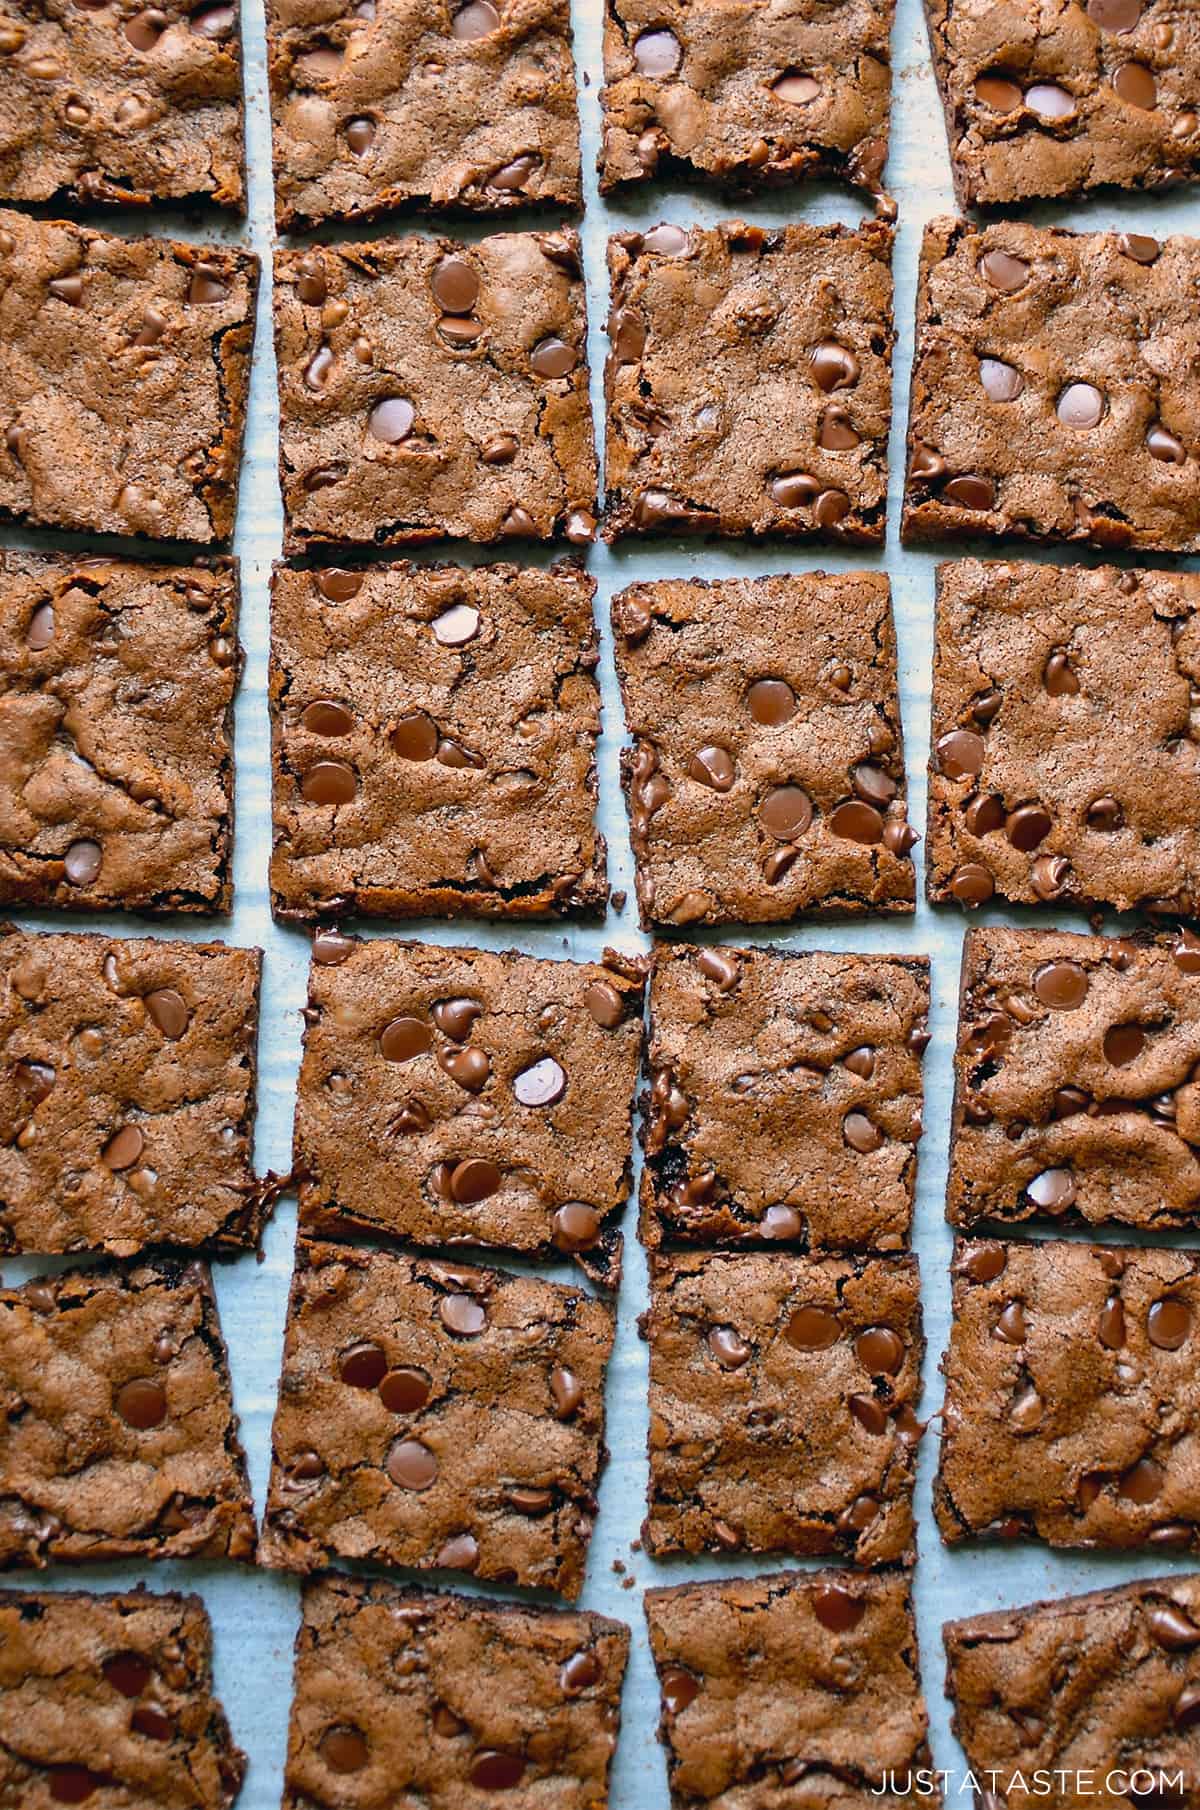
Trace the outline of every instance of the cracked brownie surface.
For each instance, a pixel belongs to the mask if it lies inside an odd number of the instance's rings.
[[[801,0],[800,5],[762,0],[732,7],[709,0],[694,6],[680,0],[605,0],[603,134],[599,164],[602,189],[683,171],[751,187],[775,181],[834,176],[878,194],[887,156],[891,74],[889,41],[894,13],[893,0]]]
[[[1003,1243],[959,1240],[955,1248],[951,1337],[942,1365],[946,1380],[941,1451],[934,1495],[936,1521],[947,1544],[974,1536],[1039,1538],[1054,1546],[1200,1548],[1197,1446],[1200,1412],[1196,1330],[1200,1314],[1200,1258],[1188,1251],[1093,1246],[1057,1241]]]
[[[923,1349],[917,1259],[821,1259],[774,1253],[651,1256],[651,1307],[643,1325],[650,1348],[649,1512],[642,1535],[650,1553],[738,1552],[837,1553],[866,1567],[915,1558],[912,1500],[917,1444],[924,1429],[916,1417]]]
[[[237,638],[238,569],[231,560],[195,567],[167,567],[101,558],[48,557],[9,549],[0,552],[0,904],[79,910],[129,909],[144,912],[225,913],[232,902],[233,776],[233,704],[242,660]]]
[[[947,1217],[958,1226],[1041,1217],[1161,1230],[1196,1225],[1200,1209],[1200,941],[1188,934],[1127,940],[998,929],[969,932],[964,947]]]
[[[391,1234],[420,1244],[489,1246],[541,1256],[572,1255],[591,1272],[614,1283],[620,1272],[621,1236],[613,1223],[628,1194],[632,1140],[631,1115],[642,1043],[643,965],[611,953],[603,964],[540,960],[526,955],[371,939],[360,943],[336,933],[318,935],[314,947],[293,1149],[302,1225],[322,1232]]]
[[[221,1703],[213,1696],[211,1623],[198,1595],[154,1594],[140,1588],[117,1596],[81,1592],[0,1592],[0,1794],[11,1804],[37,1810],[64,1803],[135,1804],[142,1810],[229,1810],[240,1792],[248,1760],[233,1741]]]
[[[300,1239],[289,1308],[260,1564],[309,1573],[335,1557],[473,1573],[481,1579],[547,1588],[575,1601],[581,1589],[603,1462],[604,1376],[615,1330],[612,1308],[578,1291],[537,1278]]]
[[[370,8],[341,0],[270,0],[268,20],[277,210],[281,227],[330,219],[368,218],[390,209],[414,206],[493,213],[538,203],[574,208],[581,205],[579,131],[568,0],[475,0],[461,7],[444,0],[376,0]]]
[[[116,203],[134,205],[199,198],[240,209],[244,197],[240,19],[234,0],[203,0],[195,6],[172,0],[148,8],[133,0],[88,7],[63,0],[6,0],[0,12],[0,198],[25,202]]]
[[[641,533],[698,531],[730,536],[825,537],[869,545],[882,545],[886,504],[892,325],[891,228],[873,221],[858,229],[793,225],[771,231],[735,222],[708,229],[663,225],[609,239],[611,306],[606,374],[606,539]]]
[[[230,247],[109,236],[73,224],[0,211],[0,519],[58,528],[202,543],[225,541],[232,536],[247,398],[259,265],[255,254]]]
[[[353,1805],[355,1810],[391,1810],[400,1797],[434,1810],[454,1810],[499,1792],[512,1810],[606,1810],[610,1766],[619,1728],[621,1687],[628,1656],[630,1631],[623,1624],[592,1613],[557,1611],[400,1587],[392,1583],[331,1575],[304,1585],[302,1623],[297,1636],[293,1701],[283,1804],[285,1810]]]
[[[866,1577],[846,1571],[815,1571],[648,1590],[644,1606],[662,1699],[660,1738],[667,1751],[673,1810],[773,1810],[785,1804],[800,1810],[867,1810],[872,1804],[939,1804],[940,1791],[923,1797],[889,1791],[889,1778],[929,1767],[928,1720],[918,1669],[917,1636],[908,1582],[901,1574]]]
[[[123,1258],[155,1243],[244,1248],[257,1242],[265,1219],[267,1197],[252,1173],[252,1147],[261,951],[202,944],[75,935],[36,935],[0,928],[0,1063],[14,1083],[0,1102],[0,1249],[41,1253],[103,1249]]]
[[[1200,396],[1192,376],[1200,359],[1200,321],[1194,303],[1200,279],[1200,240],[1177,235],[1161,242],[1142,234],[1079,233],[1010,221],[982,227],[942,217],[926,224],[921,251],[902,538],[909,543],[958,536],[1005,536],[1157,551],[1200,552]]]
[[[938,566],[926,880],[930,899],[976,907],[994,897],[1029,905],[1100,904],[1191,916],[1200,905],[1200,574],[964,561]]]
[[[415,237],[280,252],[276,259],[275,313],[281,413],[280,459],[288,551],[336,544],[405,545],[446,536],[487,543],[508,539],[592,538],[597,476],[588,390],[585,305],[578,236],[565,231],[495,235],[471,244]]]
[[[551,568],[390,566],[302,572],[279,567],[274,574],[271,691],[274,721],[274,907],[280,917],[312,918],[350,910],[371,915],[527,917],[602,909],[607,896],[605,842],[595,829],[595,746],[600,724],[593,580],[571,564]]]
[[[642,582],[619,593],[611,604],[616,658],[631,746],[622,751],[622,774],[637,869],[637,893],[643,925],[783,921],[805,911],[839,914],[912,911],[915,888],[907,807],[890,590],[883,574],[813,574],[751,580]]]
[[[1033,1774],[1054,1774],[1060,1783],[1053,1800],[1068,1810],[1088,1805],[1120,1810],[1138,1796],[1155,1796],[1153,1780],[1144,1780],[1142,1793],[1120,1791],[1110,1773],[1160,1772],[1180,1780],[1162,1796],[1191,1810],[1200,1796],[1195,1730],[1200,1692],[1200,1577],[1175,1575],[947,1622],[943,1629],[948,1666],[947,1695],[954,1705],[953,1729],[974,1772],[994,1774],[996,1792],[1012,1810],[1027,1810],[1041,1799]]]
[[[925,0],[932,56],[946,116],[957,197],[963,207],[1010,204],[1033,197],[1072,196],[1106,185],[1155,191],[1195,178],[1200,168],[1200,120],[1196,108],[1200,78],[1200,21],[1193,10],[1164,0],[1049,0],[1016,0],[999,10],[987,0]]]
[[[215,1297],[206,1265],[162,1258],[128,1267],[66,1272],[0,1291],[0,1365],[5,1387],[5,1417],[0,1432],[0,1568],[117,1559],[254,1558],[255,1523]]]
[[[800,1244],[815,1250],[898,1249],[907,1246],[913,1206],[922,1102],[921,1056],[927,1041],[928,959],[658,945],[652,970],[647,1070],[651,1085],[643,1102],[641,1236],[651,1249],[663,1241],[718,1245],[762,1241]]]

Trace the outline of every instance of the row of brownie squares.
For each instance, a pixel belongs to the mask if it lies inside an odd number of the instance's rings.
[[[556,537],[586,544],[596,530],[597,470],[588,387],[584,290],[577,235],[567,230],[495,235],[475,243],[412,237],[276,253],[275,318],[281,407],[280,464],[288,551],[403,546],[447,536],[484,544]],[[1200,240],[937,219],[926,227],[922,252],[903,537],[912,541],[967,534],[1174,552],[1200,550],[1200,496],[1193,384]],[[892,229],[873,221],[861,227],[661,226],[611,239],[605,534],[770,535],[877,546],[884,542],[892,348]],[[81,226],[0,213],[0,518],[45,526],[217,544],[231,536],[247,395],[257,262],[249,252],[107,237]]]

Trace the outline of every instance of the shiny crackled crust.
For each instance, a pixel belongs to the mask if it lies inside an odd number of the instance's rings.
[[[620,1721],[620,1693],[629,1651],[629,1628],[600,1615],[501,1603],[332,1574],[303,1586],[303,1617],[296,1639],[294,1686],[283,1802],[285,1810],[341,1800],[347,1790],[347,1773],[330,1764],[330,1757],[361,1759],[381,1784],[357,1800],[378,1810],[398,1792],[434,1810],[459,1810],[465,1797],[503,1791],[520,1802],[543,1801],[559,1810],[603,1810]]]
[[[944,1542],[955,1543],[973,1537],[1036,1538],[1058,1547],[1200,1549],[1196,1447],[1200,1410],[1196,1357],[1200,1310],[1200,1260],[1192,1252],[1100,1246],[1054,1241],[1000,1243],[960,1240],[955,1247],[951,1339],[942,1366],[946,1379],[941,1453],[934,1491],[935,1514]]]
[[[253,340],[259,264],[255,254],[230,247],[109,236],[75,225],[0,212],[0,521],[204,544],[229,540],[233,531]]]
[[[195,1556],[250,1560],[254,1556],[255,1522],[216,1303],[207,1266],[163,1258],[120,1269],[106,1267],[58,1275],[0,1292],[0,1357],[6,1389],[6,1416],[0,1443],[0,1568],[110,1559],[166,1559]],[[165,1393],[165,1411],[156,1423],[138,1427],[118,1409],[117,1396],[131,1382],[144,1399],[148,1384]]]
[[[822,1259],[773,1252],[734,1255],[696,1254],[651,1257],[651,1306],[642,1326],[650,1347],[649,1511],[642,1533],[650,1553],[717,1551],[838,1553],[865,1567],[915,1559],[912,1499],[917,1444],[923,1430],[916,1416],[923,1348],[917,1262],[914,1257]]]
[[[475,1573],[476,1577],[553,1589],[573,1602],[580,1592],[604,1460],[604,1376],[615,1329],[612,1309],[580,1292],[538,1278],[301,1239],[291,1294],[273,1442],[272,1472],[258,1562],[306,1573],[337,1557]]]

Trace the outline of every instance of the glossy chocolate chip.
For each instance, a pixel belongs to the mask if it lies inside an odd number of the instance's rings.
[[[1105,401],[1102,392],[1093,385],[1083,382],[1076,382],[1067,386],[1059,396],[1056,406],[1057,418],[1065,425],[1078,430],[1088,430],[1099,424],[1105,412]]]
[[[438,1057],[439,1066],[464,1090],[472,1093],[480,1091],[486,1084],[490,1076],[491,1064],[486,1052],[473,1045],[459,1050],[441,1051]]]
[[[719,792],[726,792],[731,789],[735,778],[735,764],[728,751],[720,746],[706,744],[693,752],[688,761],[687,772],[692,779]]]
[[[1026,1186],[1026,1193],[1037,1207],[1049,1213],[1063,1212],[1075,1201],[1076,1187],[1071,1171],[1061,1168],[1049,1168],[1034,1176]]]
[[[1030,267],[1024,259],[994,247],[985,252],[980,260],[979,268],[984,280],[993,288],[1003,293],[1014,293],[1026,283],[1030,274]]]
[[[1087,0],[1087,15],[1100,29],[1114,34],[1132,31],[1140,21],[1143,10],[1144,0]]]
[[[1085,814],[1085,821],[1088,828],[1100,833],[1110,833],[1124,827],[1124,813],[1120,802],[1111,796],[1105,795],[1096,799],[1089,805]]]
[[[344,704],[332,699],[315,699],[306,706],[300,717],[301,726],[309,733],[327,738],[336,738],[351,733],[354,727],[354,716]]]
[[[770,91],[776,99],[788,105],[798,106],[810,104],[821,92],[820,84],[814,77],[796,70],[789,70],[777,78],[771,85]]]
[[[656,80],[666,79],[678,70],[682,57],[682,47],[674,33],[665,27],[643,32],[635,41],[633,48],[634,61],[638,73]]]
[[[455,1292],[442,1297],[439,1303],[439,1316],[446,1329],[459,1337],[470,1338],[479,1336],[487,1325],[487,1313],[483,1304],[475,1296],[462,1292]]]
[[[858,1335],[854,1342],[854,1350],[860,1364],[872,1374],[894,1375],[900,1370],[904,1355],[904,1344],[896,1333],[888,1327],[876,1326],[867,1329]]]
[[[390,396],[381,399],[371,408],[368,418],[368,428],[374,438],[385,444],[398,444],[410,436],[416,413],[410,400],[401,396]]]
[[[343,1775],[355,1773],[364,1769],[368,1763],[369,1749],[367,1738],[358,1728],[347,1724],[336,1724],[327,1729],[318,1743],[318,1751],[321,1758],[331,1771]]]
[[[321,595],[330,601],[340,602],[349,601],[361,590],[365,577],[365,573],[334,567],[322,569],[314,575],[317,588]]]
[[[430,1027],[422,1020],[413,1016],[398,1016],[387,1024],[379,1035],[378,1044],[380,1053],[388,1062],[403,1063],[429,1051],[434,1044]]]
[[[419,1493],[429,1489],[437,1479],[439,1468],[437,1457],[423,1442],[413,1439],[403,1439],[393,1443],[386,1460],[386,1470],[393,1482],[401,1489]]]
[[[153,1675],[153,1667],[143,1654],[126,1651],[107,1657],[102,1664],[103,1676],[110,1685],[126,1698],[132,1699],[142,1695]]]
[[[431,1015],[435,1025],[444,1035],[457,1042],[465,1042],[469,1036],[473,1026],[484,1010],[482,1003],[469,997],[458,997],[438,1001],[434,1004]]]
[[[560,1206],[554,1214],[552,1240],[556,1248],[570,1255],[591,1248],[598,1242],[600,1231],[600,1217],[594,1208],[584,1202],[570,1201]]]
[[[883,1134],[868,1116],[860,1110],[851,1110],[843,1120],[843,1138],[847,1145],[859,1154],[869,1154],[879,1149],[885,1140]]]
[[[861,1621],[867,1606],[863,1598],[840,1585],[830,1584],[818,1587],[813,1591],[811,1600],[816,1619],[829,1631],[835,1633],[846,1633],[852,1631]]]
[[[301,794],[305,801],[321,807],[338,807],[352,802],[357,794],[357,776],[353,768],[344,762],[335,760],[322,760],[314,763],[303,776],[301,782]]]
[[[959,728],[949,731],[936,741],[935,750],[939,771],[951,779],[977,777],[982,770],[986,755],[986,745],[982,737],[973,731]]]
[[[130,1718],[130,1725],[137,1732],[149,1739],[164,1742],[172,1740],[176,1731],[174,1721],[152,1704],[143,1704],[136,1707]]]
[[[975,94],[978,100],[993,111],[1005,115],[1016,111],[1022,103],[1022,90],[1016,82],[1004,75],[989,73],[978,78],[975,83]]]
[[[1115,1295],[1108,1298],[1101,1310],[1097,1326],[1097,1336],[1101,1345],[1108,1349],[1120,1350],[1125,1345],[1126,1331],[1124,1309],[1120,1297]]]
[[[1127,104],[1141,111],[1153,110],[1157,104],[1157,86],[1153,73],[1141,63],[1129,62],[1116,71],[1112,79],[1112,86],[1119,98]]]
[[[874,1074],[876,1063],[874,1050],[869,1046],[862,1046],[847,1053],[842,1059],[845,1067],[851,1072],[863,1080],[870,1080]]]
[[[105,1144],[101,1153],[102,1159],[107,1167],[114,1172],[122,1172],[129,1169],[138,1161],[145,1147],[144,1135],[139,1128],[133,1125],[124,1125]]]
[[[578,365],[578,354],[576,350],[557,337],[552,336],[544,339],[534,346],[529,356],[531,368],[537,375],[547,379],[554,379],[568,375]]]
[[[752,1355],[752,1349],[730,1325],[719,1325],[710,1329],[706,1340],[713,1356],[722,1367],[729,1370],[735,1370],[742,1367]]]
[[[733,955],[727,951],[711,948],[702,948],[696,952],[696,964],[702,973],[724,992],[731,991],[741,978],[741,965]]]
[[[989,870],[978,863],[968,862],[959,865],[952,873],[949,883],[949,890],[960,903],[969,907],[976,907],[988,901],[993,896],[995,888],[993,878]]]
[[[642,235],[642,247],[644,251],[665,256],[683,256],[690,250],[691,243],[689,234],[683,229],[671,223],[661,223]]]
[[[624,1007],[621,995],[610,982],[599,981],[590,984],[584,991],[583,1002],[594,1022],[602,1029],[612,1029],[622,1022],[624,1015]]]
[[[43,651],[53,643],[55,629],[55,617],[53,605],[47,602],[38,606],[32,613],[26,631],[26,645],[31,651],[38,652]]]
[[[453,315],[465,315],[470,313],[478,299],[480,291],[479,279],[473,266],[463,257],[451,254],[441,258],[431,271],[430,286],[435,300],[446,313]]]
[[[873,1396],[859,1393],[851,1396],[848,1403],[850,1413],[859,1425],[872,1437],[880,1437],[886,1432],[889,1424],[887,1412]]]
[[[841,1325],[833,1312],[817,1306],[803,1306],[793,1311],[785,1328],[784,1335],[788,1343],[798,1350],[818,1350],[830,1348],[841,1336]]]
[[[1145,1047],[1146,1039],[1145,1033],[1140,1025],[1130,1023],[1111,1027],[1106,1033],[1103,1042],[1104,1057],[1112,1066],[1125,1066],[1137,1060]]]
[[[163,1385],[153,1378],[135,1378],[122,1385],[115,1397],[116,1412],[128,1425],[139,1431],[148,1431],[161,1424],[167,1415],[167,1398]]]
[[[102,861],[102,850],[99,843],[90,839],[79,839],[69,845],[64,856],[65,877],[72,885],[81,886],[92,884],[98,877]]]
[[[1001,829],[1006,824],[1006,813],[1002,799],[997,794],[977,794],[964,805],[963,818],[966,829],[975,837],[982,837]]]
[[[990,510],[995,503],[995,486],[991,480],[974,474],[960,474],[950,479],[944,486],[943,497],[966,509],[980,512]]]
[[[1120,1477],[1118,1488],[1120,1496],[1139,1505],[1144,1506],[1156,1499],[1161,1492],[1166,1476],[1161,1466],[1152,1459],[1146,1457],[1139,1460]]]
[[[1053,819],[1040,805],[1024,805],[1011,812],[1006,819],[1006,832],[1010,844],[1020,852],[1032,852],[1042,842],[1053,826]]]
[[[551,1371],[549,1382],[556,1417],[565,1420],[571,1418],[583,1402],[583,1390],[578,1378],[570,1369],[560,1366]]]
[[[431,625],[435,639],[444,646],[461,646],[473,639],[478,632],[480,619],[478,610],[466,604],[458,604],[452,606],[436,618]]]
[[[810,366],[820,391],[829,394],[840,388],[854,387],[861,373],[859,361],[853,352],[836,341],[829,340],[819,343],[809,355]]]
[[[1010,1301],[1001,1311],[995,1323],[994,1332],[1003,1341],[1013,1345],[1022,1345],[1026,1337],[1026,1326],[1023,1305],[1018,1301]]]
[[[1150,1608],[1147,1614],[1147,1623],[1150,1633],[1160,1646],[1169,1651],[1183,1651],[1200,1644],[1200,1629],[1180,1607],[1173,1603],[1162,1603]]]
[[[660,1686],[664,1707],[670,1715],[677,1716],[694,1701],[700,1690],[699,1680],[690,1672],[678,1666],[668,1666],[660,1674]]]
[[[431,1379],[425,1371],[414,1367],[401,1367],[386,1373],[378,1383],[378,1393],[383,1404],[390,1412],[407,1415],[419,1412],[428,1402],[432,1387]]]
[[[1045,1006],[1058,1011],[1073,1011],[1083,1004],[1089,989],[1089,980],[1086,970],[1073,960],[1057,959],[1042,964],[1033,973],[1033,989],[1036,996]]]
[[[380,1347],[372,1342],[363,1341],[346,1348],[339,1354],[338,1371],[340,1380],[348,1386],[368,1390],[375,1390],[382,1381],[388,1369],[386,1356]]]
[[[355,939],[335,929],[324,929],[317,932],[313,940],[312,949],[312,960],[319,965],[340,965],[349,958],[355,946]]]
[[[554,1058],[548,1056],[542,1058],[517,1074],[512,1083],[513,1093],[520,1104],[532,1108],[544,1107],[561,1099],[566,1087],[566,1073]]]
[[[1157,460],[1181,465],[1186,463],[1186,450],[1181,440],[1158,421],[1148,429],[1145,438],[1145,444],[1151,456]]]
[[[1186,1302],[1176,1297],[1163,1297],[1152,1304],[1147,1314],[1147,1334],[1151,1343],[1160,1349],[1177,1350],[1185,1344],[1190,1336],[1193,1322],[1192,1310]]]
[[[1036,83],[1027,90],[1024,97],[1026,106],[1043,120],[1055,122],[1073,117],[1076,111],[1076,101],[1069,92],[1056,83]]]
[[[1003,1245],[989,1243],[974,1247],[964,1259],[961,1266],[962,1271],[972,1282],[985,1283],[997,1279],[1005,1270],[1007,1263],[1007,1253]]]
[[[577,1652],[565,1661],[559,1670],[559,1685],[565,1696],[577,1696],[599,1683],[603,1675],[603,1669],[597,1656],[590,1650],[584,1649]]]
[[[762,799],[758,808],[759,821],[768,834],[780,841],[792,841],[805,833],[812,823],[813,807],[808,795],[800,786],[784,785],[770,789]]]
[[[456,1164],[450,1172],[449,1187],[452,1198],[461,1205],[475,1205],[495,1194],[501,1186],[501,1174],[495,1164],[485,1159],[467,1159]]]

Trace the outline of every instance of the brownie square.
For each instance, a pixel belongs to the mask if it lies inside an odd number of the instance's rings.
[[[857,229],[793,225],[771,231],[737,222],[706,229],[663,225],[609,239],[612,310],[607,364],[606,539],[655,532],[808,538],[818,535],[858,544],[882,545],[886,507],[892,325],[891,228],[876,221]]]
[[[973,1772],[994,1779],[994,1793],[1013,1810],[1025,1810],[1046,1797],[1034,1785],[1035,1775],[1063,1780],[1052,1801],[1065,1806],[1153,1801],[1194,1807],[1200,1792],[1200,1773],[1195,1736],[1196,1704],[1200,1697],[1200,1577],[1175,1575],[973,1616],[944,1624],[948,1696],[954,1705],[953,1728]],[[1137,1774],[1140,1789],[1123,1793],[1115,1787]]]
[[[62,1253],[99,1248],[125,1258],[153,1244],[243,1248],[256,1244],[269,1209],[270,1192],[254,1180],[252,1150],[261,951],[206,944],[69,935],[33,935],[0,925],[0,1065],[16,1082],[0,1101],[0,1249],[6,1252]]]
[[[283,1810],[301,1810],[318,1803],[419,1803],[431,1810],[457,1810],[501,1792],[511,1810],[606,1810],[610,1765],[619,1727],[621,1686],[629,1651],[629,1628],[602,1616],[404,1588],[385,1581],[331,1575],[304,1585],[302,1625],[298,1631]]]
[[[213,1695],[211,1623],[202,1600],[196,1595],[154,1594],[140,1588],[114,1596],[79,1591],[0,1593],[0,1793],[13,1805],[101,1803],[230,1810],[240,1791],[248,1760],[233,1741],[222,1705]]]
[[[121,1559],[254,1558],[255,1524],[216,1301],[207,1266],[162,1257],[129,1266],[64,1272],[0,1292],[0,1370],[5,1380],[6,1414],[0,1433],[0,1568]]]
[[[553,1589],[570,1600],[578,1598],[597,1504],[595,1494],[604,1461],[604,1378],[615,1327],[613,1309],[579,1291],[541,1280],[377,1250],[310,1242],[298,1241],[273,1439],[273,1460],[259,1563],[309,1573],[335,1557],[473,1573],[481,1579]]]
[[[1060,1241],[997,1243],[959,1240],[955,1250],[951,1339],[942,1366],[946,1378],[942,1443],[933,1504],[944,1542],[954,1543],[973,1536],[1038,1538],[1058,1547],[1200,1547],[1200,1396],[1196,1328],[1200,1313],[1200,1256],[1193,1252],[1096,1246]]]
[[[1158,191],[1196,176],[1200,166],[1200,127],[1194,107],[1200,80],[1200,20],[1192,9],[1160,0],[1093,0],[1086,6],[1045,8],[1034,0],[1016,0],[1002,11],[985,6],[957,7],[949,0],[924,0],[932,55],[945,111],[957,199],[963,207],[1008,205],[1036,197],[1072,197],[1106,186]]]
[[[844,1571],[810,1571],[652,1589],[645,1595],[645,1613],[662,1696],[660,1739],[667,1750],[671,1803],[678,1810],[714,1805],[726,1810],[775,1810],[776,1806],[869,1810],[880,1803],[938,1805],[941,1791],[899,1793],[890,1782],[931,1768],[927,1716],[918,1667],[917,1635],[908,1581],[902,1573],[868,1577]]]
[[[101,7],[65,4],[60,0],[9,0],[0,23],[4,81],[0,102],[0,199],[20,202],[141,205],[202,199],[241,210],[244,193],[244,141],[239,11],[233,0],[208,0],[196,7],[172,0],[145,9],[134,0]]]
[[[651,1257],[651,1306],[643,1325],[650,1347],[649,1511],[642,1537],[652,1555],[697,1551],[837,1553],[867,1567],[915,1558],[913,1500],[916,1446],[924,1430],[915,1415],[923,1350],[917,1261],[914,1257],[827,1259],[762,1252],[730,1255],[692,1253]]]
[[[537,959],[523,954],[372,939],[361,942],[330,932],[314,943],[293,1150],[302,1225],[313,1232],[391,1235],[422,1246],[477,1245],[545,1257],[567,1253],[610,1282],[620,1274],[621,1235],[614,1224],[630,1187],[632,1109],[642,1043],[643,964],[612,953],[602,964]]]
[[[781,180],[836,176],[878,195],[887,154],[890,98],[890,38],[895,0],[864,0],[864,4],[828,6],[821,0],[802,0],[784,10],[760,0],[733,7],[716,0],[605,0],[603,134],[599,165],[602,191],[655,176],[699,175],[750,188]]]
[[[233,903],[233,706],[242,660],[237,638],[238,568],[233,560],[188,567],[146,565],[117,559],[52,557],[0,549],[0,900],[2,904],[87,911],[123,909],[147,913],[224,914]]]
[[[1176,235],[1161,242],[1138,233],[1080,233],[1010,221],[984,227],[942,217],[925,226],[918,283],[917,332],[908,424],[908,471],[901,534],[908,543],[951,537],[1002,537],[1159,551],[1200,552],[1200,485],[1196,482],[1200,423],[1192,371],[1200,352],[1200,333],[1193,301],[1200,279],[1200,240]]]
[[[1190,741],[1200,678],[1200,574],[963,561],[938,567],[926,874],[929,898],[974,907],[996,897],[1034,906],[1102,904],[1189,916],[1200,912],[1200,779]]]
[[[114,237],[71,224],[0,209],[0,521],[204,544],[229,540],[233,532],[253,338],[259,264],[255,254],[229,246],[202,246],[159,239]]]
[[[370,6],[342,0],[268,0],[267,30],[274,129],[276,213],[281,228],[375,216],[390,209],[417,207],[496,213],[535,203],[575,208],[581,205],[579,129],[568,0],[483,0],[449,8],[439,0],[374,0]]]
[[[616,659],[632,746],[621,751],[642,925],[786,921],[804,912],[838,915],[912,911],[915,886],[910,850],[918,839],[907,823],[903,753],[889,584],[885,575],[862,572],[712,581],[663,580],[637,583],[614,597],[612,611]]]
[[[588,387],[585,304],[578,236],[565,231],[497,235],[472,243],[412,237],[277,253],[275,311],[281,414],[281,472],[288,550],[343,544],[408,545],[446,536],[486,543],[507,539],[592,539],[597,473]]]
[[[1200,1224],[1200,1110],[1200,942],[1189,935],[1125,940],[1003,929],[970,931],[964,944],[947,1217],[960,1226],[1046,1216],[1063,1222],[1120,1223],[1144,1230],[1181,1229]]]
[[[572,911],[601,913],[607,898],[605,840],[595,831],[595,749],[600,723],[593,580],[572,564],[552,568],[376,566],[365,570],[275,568],[271,673],[275,835],[271,874],[275,915],[303,920],[348,911],[366,915],[529,918]]]
[[[643,1102],[641,1235],[651,1249],[665,1241],[709,1245],[785,1241],[814,1251],[897,1250],[907,1247],[913,1209],[922,1100],[921,1056],[928,1040],[929,967],[927,958],[659,945],[652,970],[647,1071],[652,1086]]]

